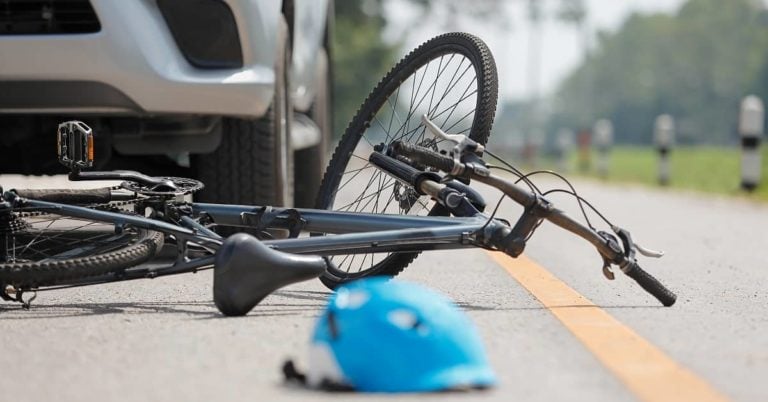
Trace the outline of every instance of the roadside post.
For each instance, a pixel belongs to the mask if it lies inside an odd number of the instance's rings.
[[[539,163],[539,156],[544,140],[545,134],[540,130],[533,130],[528,132],[525,138],[525,143],[523,153],[523,159],[527,165],[528,165],[532,168],[536,168]]]
[[[601,119],[595,123],[593,130],[594,134],[594,143],[597,150],[597,158],[596,165],[597,171],[600,177],[605,178],[608,176],[609,168],[609,158],[613,140],[613,125],[609,120]]]
[[[570,158],[574,144],[575,133],[571,130],[566,128],[561,128],[557,133],[555,141],[555,144],[557,156],[557,163],[558,169],[562,172],[569,172],[571,168]]]
[[[763,133],[764,119],[764,106],[760,98],[753,95],[749,95],[742,100],[741,104],[739,120],[739,131],[741,138],[741,146],[742,150],[741,161],[741,188],[747,191],[752,191],[759,186],[761,178],[761,167],[762,163],[761,158],[760,145]]]
[[[654,143],[659,154],[658,177],[658,181],[660,185],[665,186],[669,184],[670,176],[670,168],[669,157],[675,138],[674,118],[667,114],[662,114],[657,117],[655,121],[654,132]]]

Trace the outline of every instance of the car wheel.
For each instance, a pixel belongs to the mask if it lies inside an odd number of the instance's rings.
[[[265,117],[258,119],[246,119],[226,118],[222,119],[222,138],[219,146],[213,153],[196,155],[193,161],[197,177],[205,183],[205,188],[198,197],[198,201],[255,205],[293,206],[293,152],[290,152],[290,124],[289,111],[292,111],[292,103],[288,94],[288,66],[290,66],[290,43],[287,24],[283,18],[280,25],[280,34],[281,42],[275,68],[275,92],[272,104]]]

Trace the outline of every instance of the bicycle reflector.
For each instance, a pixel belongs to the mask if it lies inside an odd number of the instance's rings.
[[[79,171],[80,169],[92,167],[94,159],[94,142],[92,129],[84,123],[80,121],[70,121],[59,124],[57,131],[57,142],[58,158],[60,163],[74,171]]]

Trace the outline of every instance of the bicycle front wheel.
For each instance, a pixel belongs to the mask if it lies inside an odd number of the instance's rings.
[[[117,272],[147,261],[161,248],[164,240],[162,233],[129,226],[122,226],[80,218],[64,216],[37,209],[25,209],[21,211],[4,211],[0,216],[0,284],[24,290],[64,283],[83,278]]]
[[[366,99],[349,125],[333,155],[323,179],[316,204],[317,209],[388,214],[442,215],[446,212],[426,196],[421,196],[411,187],[397,181],[368,162],[368,157],[376,146],[386,146],[395,141],[405,141],[438,150],[447,149],[447,145],[427,134],[420,118],[425,114],[444,131],[453,134],[464,134],[483,145],[489,137],[497,103],[497,71],[491,52],[481,39],[465,33],[448,33],[429,40],[403,58],[379,83]],[[336,256],[332,258],[336,267],[329,270],[321,279],[326,286],[333,288],[348,281],[372,275],[397,275],[419,254],[408,252],[404,253],[372,254]]]

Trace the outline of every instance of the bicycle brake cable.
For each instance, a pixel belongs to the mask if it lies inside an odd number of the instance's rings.
[[[549,174],[554,176],[562,180],[570,188],[570,192],[566,190],[560,189],[554,189],[574,196],[587,224],[592,230],[596,230],[589,219],[588,215],[587,215],[582,203],[584,201],[583,197],[579,196],[575,188],[570,182],[569,180],[562,175],[556,172],[549,170],[539,170],[528,173],[529,176],[540,174]],[[591,204],[587,203],[593,211],[597,213],[604,221],[608,222]],[[541,194],[543,196],[557,191],[549,190]]]
[[[492,213],[487,220],[480,230],[484,230],[493,219],[495,216],[501,204],[506,197],[506,194],[502,193]],[[497,168],[509,172],[518,176],[518,180],[515,181],[515,185],[516,184],[525,179],[527,175],[523,175],[509,170],[501,167],[493,166],[489,165],[489,168]],[[529,239],[535,230],[541,223],[541,219],[531,232],[526,239],[526,241]],[[536,192],[540,193],[538,189],[533,185],[534,188],[536,188]],[[532,187],[531,189],[533,192],[534,190]]]
[[[541,192],[535,184],[527,178],[528,175],[523,174],[521,171],[511,164],[505,161],[505,160],[486,149],[485,152],[486,153],[506,166],[510,170],[504,169],[500,167],[495,167],[504,170],[517,176],[521,180],[526,183],[531,190],[538,194],[541,194]]]
[[[516,184],[522,181],[527,185],[532,192],[543,196],[557,192],[562,192],[571,195],[575,198],[583,216],[587,224],[592,230],[597,230],[592,224],[587,214],[583,204],[585,204],[607,224],[611,227],[615,227],[612,223],[588,201],[579,195],[575,188],[570,181],[559,173],[549,170],[540,170],[531,172],[524,174],[517,168],[486,148],[484,152],[507,167],[488,165],[488,169],[497,169],[505,171],[518,177]],[[563,181],[570,189],[570,191],[563,189],[554,189],[543,192],[528,178],[537,174],[549,174],[557,177]],[[483,227],[485,227],[492,220],[505,196],[502,196],[499,200],[496,207],[489,219]]]
[[[554,189],[546,191],[543,195],[561,192],[572,196],[584,203],[596,214],[610,227],[614,227],[613,223],[608,220],[602,213],[587,200],[577,194],[577,193],[563,189]]]
[[[529,177],[539,174],[549,174],[557,177],[567,184],[571,191],[563,189],[555,189],[542,192],[536,188],[538,194],[544,196],[551,193],[558,192],[562,192],[574,196],[587,224],[591,229],[596,230],[592,224],[584,208],[583,203],[587,204],[590,209],[594,212],[604,221],[611,226],[613,225],[591,204],[585,199],[579,195],[575,188],[568,179],[556,172],[548,170],[540,170],[527,173],[523,175],[517,169],[512,166],[513,171],[503,167],[490,165],[489,168],[502,170],[513,174],[519,177],[518,182],[524,179],[526,183],[530,182]],[[491,155],[506,165],[511,166],[510,164],[494,155]]]

